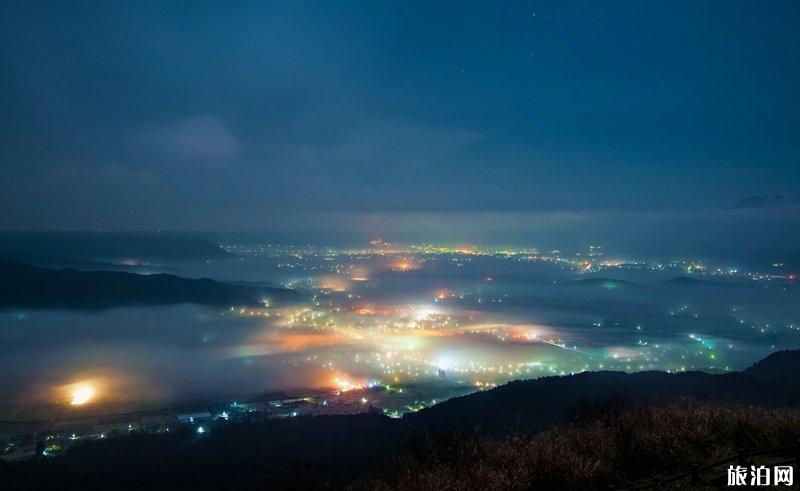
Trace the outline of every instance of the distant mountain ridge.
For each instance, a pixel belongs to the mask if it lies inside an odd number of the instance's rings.
[[[167,274],[144,275],[113,271],[80,271],[73,269],[46,269],[19,262],[0,261],[0,308],[97,309],[125,306],[150,305],[164,305],[184,303],[193,303],[207,305],[255,305],[265,298],[277,300],[294,298],[297,294],[292,290],[264,287],[256,288],[204,279],[189,279]]]
[[[577,286],[594,287],[600,286],[599,287],[610,289],[616,288],[633,287],[640,286],[636,283],[626,280],[602,277],[595,277],[593,278],[587,278],[574,281],[570,284]]]
[[[732,208],[736,209],[751,208],[760,208],[777,207],[791,205],[800,205],[800,196],[796,196],[792,198],[785,198],[784,196],[775,194],[776,195],[756,195],[745,198],[737,202]]]

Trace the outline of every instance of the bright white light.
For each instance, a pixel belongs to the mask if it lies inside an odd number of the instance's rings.
[[[73,390],[72,395],[71,405],[82,405],[87,403],[93,398],[95,394],[95,390],[93,387],[86,385],[80,385]]]

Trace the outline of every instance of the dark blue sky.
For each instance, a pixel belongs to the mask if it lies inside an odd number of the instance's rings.
[[[41,2],[5,0],[0,6],[0,228],[251,229],[316,227],[333,215],[454,216],[491,211],[504,213],[675,212],[720,209],[752,194],[800,195],[800,102],[800,2],[677,1],[432,2]]]

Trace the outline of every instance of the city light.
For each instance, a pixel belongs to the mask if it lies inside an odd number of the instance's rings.
[[[342,378],[338,377],[334,379],[334,383],[336,387],[339,392],[346,392],[354,390],[359,390],[365,388],[364,384],[358,384]]]

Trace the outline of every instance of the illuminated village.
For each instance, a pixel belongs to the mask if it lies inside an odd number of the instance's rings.
[[[300,376],[294,386],[274,391],[209,396],[195,400],[137,399],[143,384],[124,371],[71,379],[50,389],[52,401],[6,407],[4,419],[18,422],[2,428],[9,437],[2,457],[8,459],[57,454],[77,441],[137,432],[167,432],[189,427],[200,439],[219,425],[311,415],[377,412],[396,418],[447,399],[515,380],[599,370],[640,371],[648,370],[725,372],[740,368],[752,353],[794,346],[799,339],[796,323],[773,323],[753,305],[727,305],[725,313],[715,304],[654,300],[664,311],[637,318],[588,311],[573,317],[568,329],[520,307],[520,300],[558,287],[607,300],[637,298],[637,283],[614,278],[641,276],[662,289],[661,278],[682,278],[731,285],[745,285],[773,295],[797,289],[796,277],[775,264],[772,271],[758,272],[690,259],[659,263],[610,257],[599,245],[570,254],[554,250],[417,245],[399,246],[375,239],[368,247],[348,249],[265,245],[228,245],[224,247],[246,261],[270,268],[286,287],[302,292],[298,301],[286,303],[264,298],[259,306],[234,306],[210,312],[214,324],[247,323],[249,335],[242,341],[219,346],[218,352],[227,362],[252,367],[255,378],[262,359]],[[532,285],[512,276],[520,270],[537,281]],[[556,278],[542,287],[541,270]],[[690,300],[695,290],[673,296]],[[707,329],[707,318],[714,319],[715,329]],[[200,341],[214,344],[213,335]]]

